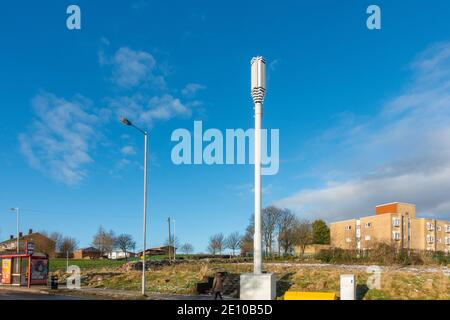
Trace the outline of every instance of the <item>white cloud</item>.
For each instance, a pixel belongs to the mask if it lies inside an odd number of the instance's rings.
[[[157,121],[167,121],[176,117],[189,117],[192,113],[192,109],[197,105],[190,101],[184,103],[178,98],[169,93],[163,73],[165,67],[161,68],[150,53],[143,51],[135,51],[126,47],[122,47],[116,51],[112,57],[108,58],[101,52],[101,56],[100,63],[111,67],[114,82],[121,87],[129,89],[134,89],[132,94],[122,95],[115,97],[106,98],[107,104],[116,117],[125,116],[135,123],[147,128],[151,128]],[[194,94],[204,86],[191,83],[185,87],[182,91],[189,95],[196,95]]]
[[[280,59],[276,59],[272,60],[269,64],[269,66],[270,70],[275,71],[278,67],[280,63]]]
[[[133,88],[148,83],[161,88],[165,88],[165,81],[163,76],[157,74],[157,67],[155,58],[150,53],[143,51],[136,51],[127,47],[123,47],[118,49],[112,57],[106,57],[103,51],[100,51],[99,55],[100,65],[110,65],[112,68],[112,81],[121,88]]]
[[[187,97],[193,97],[196,95],[198,91],[206,89],[206,86],[196,83],[188,83],[182,90],[182,94]]]
[[[18,136],[21,152],[26,158],[30,166],[41,171],[57,180],[69,185],[75,185],[81,182],[87,174],[87,164],[92,163],[91,150],[98,136],[102,136],[104,128],[100,126],[117,120],[119,116],[126,116],[135,123],[149,130],[158,121],[167,121],[176,117],[189,117],[192,113],[192,109],[202,103],[196,100],[184,102],[170,94],[163,75],[167,67],[159,68],[154,58],[150,53],[143,51],[136,51],[126,47],[119,48],[113,55],[109,56],[103,51],[111,44],[106,38],[102,38],[99,54],[99,63],[107,68],[111,75],[111,80],[122,89],[127,89],[127,94],[114,97],[105,98],[108,108],[93,109],[91,100],[79,95],[70,101],[45,92],[37,95],[32,102],[35,118],[27,133],[23,133]],[[125,141],[126,146],[121,148],[120,152],[125,156],[134,154],[136,150]],[[130,166],[130,162],[123,158],[115,168],[119,170]],[[129,135],[121,135],[122,139],[129,139]],[[109,141],[103,141],[108,145],[113,144]],[[125,91],[120,90],[121,94]]]
[[[150,128],[153,126],[156,121],[166,121],[176,117],[187,117],[191,116],[192,111],[178,99],[168,94],[160,96],[154,96],[149,98],[141,94],[136,94],[130,97],[126,96],[108,99],[108,104],[118,116],[123,116],[131,119],[137,124]]]
[[[351,121],[345,126],[327,130],[327,139],[334,139],[344,151],[333,153],[334,166],[329,167],[329,171],[345,171],[348,176],[354,176],[356,172],[360,175],[352,179],[327,180],[322,187],[302,190],[276,202],[277,205],[289,207],[308,217],[319,217],[331,220],[373,214],[375,205],[386,202],[399,201],[417,203],[419,216],[431,216],[450,217],[450,200],[449,195],[450,186],[450,43],[442,43],[424,51],[412,65],[414,76],[404,92],[383,106],[379,114],[368,120],[356,117],[357,121]],[[366,174],[360,174],[356,168],[364,168]],[[347,166],[337,167],[339,162],[347,162]]]
[[[69,185],[78,184],[86,175],[85,165],[93,161],[90,155],[91,144],[95,139],[94,125],[99,121],[99,117],[86,111],[91,102],[82,96],[77,96],[71,101],[56,96],[50,93],[43,92],[34,97],[32,101],[35,117],[29,133],[23,133],[19,135],[20,149],[32,167],[41,171],[57,180]]]
[[[243,183],[245,184],[227,186],[227,187],[231,192],[240,197],[244,197],[251,196],[254,194],[254,187],[252,184],[248,183]],[[273,185],[272,184],[268,184],[268,185],[262,187],[262,191],[261,189],[263,195],[267,195],[271,194],[273,189]]]
[[[132,155],[136,154],[136,151],[134,147],[129,145],[122,147],[120,151],[121,151],[122,154],[127,155]]]

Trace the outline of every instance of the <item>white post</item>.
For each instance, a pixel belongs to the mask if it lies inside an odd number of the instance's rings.
[[[144,136],[144,184],[143,215],[143,250],[142,273],[142,295],[144,295],[145,297],[146,287],[145,271],[146,263],[146,224],[147,202],[147,167],[148,139],[148,135],[145,131]]]

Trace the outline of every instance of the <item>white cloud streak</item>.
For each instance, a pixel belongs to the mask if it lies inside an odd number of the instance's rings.
[[[136,154],[136,151],[134,147],[127,145],[129,146],[125,146],[120,149],[122,150],[120,150],[123,155],[132,155]]]
[[[32,103],[35,116],[29,132],[20,134],[19,136],[20,150],[27,160],[31,167],[35,168],[68,185],[78,184],[86,175],[85,165],[94,161],[89,154],[91,143],[95,140],[94,127],[99,120],[97,116],[86,111],[91,102],[82,96],[78,96],[70,101],[46,92],[42,92],[33,98]]]
[[[121,47],[110,57],[106,57],[101,51],[101,59],[100,64],[111,67],[113,81],[120,87],[128,89],[134,88],[133,94],[129,94],[112,97],[106,99],[109,108],[115,113],[116,117],[124,116],[129,118],[135,123],[147,128],[152,128],[157,121],[167,121],[176,117],[190,117],[192,113],[192,101],[185,103],[179,98],[168,92],[165,79],[158,67],[156,61],[150,53],[143,51],[136,51],[126,47]],[[198,90],[205,89],[202,85],[190,83],[181,91],[192,97],[193,97]]]
[[[142,126],[149,128],[153,127],[156,121],[166,121],[176,117],[191,117],[192,111],[178,99],[169,94],[158,96],[149,97],[142,94],[136,94],[131,96],[125,96],[107,99],[108,104],[118,117],[123,116],[132,119],[133,122]]]
[[[188,83],[182,90],[182,94],[187,97],[194,97],[197,93],[198,91],[206,89],[206,86],[196,83]]]
[[[157,66],[155,58],[150,53],[143,51],[136,51],[127,47],[119,48],[112,57],[106,57],[103,51],[100,51],[100,65],[110,65],[112,74],[111,80],[118,86],[122,88],[129,89],[145,84],[150,84],[162,88],[166,86],[165,81],[163,76],[157,73]]]

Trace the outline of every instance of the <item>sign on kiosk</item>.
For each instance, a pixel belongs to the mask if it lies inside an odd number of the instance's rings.
[[[11,272],[12,260],[10,259],[2,259],[2,274],[1,283],[4,284],[11,284]]]

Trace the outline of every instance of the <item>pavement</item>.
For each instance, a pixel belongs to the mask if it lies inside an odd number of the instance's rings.
[[[1,288],[0,293],[0,300],[86,300],[86,297],[76,297],[64,295],[55,294],[51,294],[33,291],[29,292],[18,290]]]
[[[74,296],[91,297],[95,299],[103,299],[126,300],[192,300],[190,301],[199,300],[213,300],[213,295],[191,295],[173,294],[151,293],[147,293],[145,298],[142,296],[140,292],[127,290],[110,289],[102,288],[83,288],[79,290],[70,290],[64,289],[58,290],[62,294],[66,294]],[[224,296],[224,300],[235,300],[235,298]]]
[[[140,292],[135,291],[111,289],[99,288],[84,288],[77,290],[70,290],[62,286],[57,290],[51,290],[44,286],[34,286],[30,288],[25,287],[3,286],[0,285],[0,300],[192,300],[213,300],[213,295],[190,295],[170,294],[148,293],[146,297],[141,296]],[[224,296],[224,300],[234,300],[234,298]]]

